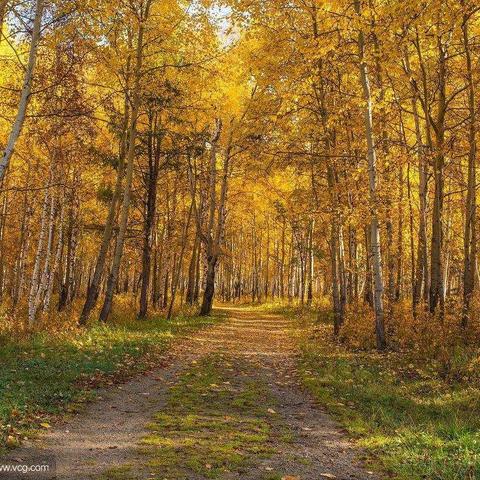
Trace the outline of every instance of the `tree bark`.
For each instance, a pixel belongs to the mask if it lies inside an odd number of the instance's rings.
[[[416,275],[413,293],[413,313],[416,314],[416,308],[421,298],[427,303],[429,298],[430,290],[428,264],[427,239],[427,209],[428,187],[428,170],[427,153],[432,151],[432,127],[430,105],[430,98],[428,90],[428,82],[427,69],[424,62],[418,29],[416,29],[416,37],[414,43],[416,50],[421,73],[421,82],[422,86],[421,91],[417,86],[412,77],[411,83],[413,92],[412,103],[413,114],[415,125],[415,132],[417,144],[417,152],[419,164],[419,220]],[[426,145],[423,143],[417,106],[418,99],[420,100],[424,112],[425,122]],[[408,53],[405,58],[406,62],[407,73],[411,76]]]
[[[27,189],[25,189],[23,200],[23,209],[19,245],[19,253],[15,263],[14,281],[12,291],[12,295],[13,309],[15,309],[22,293],[25,267],[25,260],[28,249],[29,236],[30,234],[29,229],[31,210],[28,201]],[[30,168],[27,175],[27,186],[30,175]]]
[[[85,325],[87,322],[92,311],[95,307],[100,291],[101,283],[110,244],[113,233],[118,204],[121,196],[127,145],[127,128],[129,117],[128,95],[126,92],[122,133],[122,139],[120,140],[119,159],[117,169],[117,176],[113,194],[107,217],[97,258],[92,278],[89,282],[87,290],[85,302],[79,320],[79,325]],[[126,83],[128,89],[128,73],[130,69],[130,59],[127,57],[127,79]]]
[[[146,210],[145,214],[142,259],[141,286],[140,302],[138,318],[142,319],[147,316],[148,304],[148,292],[150,283],[151,265],[152,238],[156,209],[157,185],[159,169],[160,151],[160,141],[159,134],[157,130],[157,119],[155,114],[150,122],[151,126],[149,135],[148,146],[148,169],[146,181],[147,193]]]
[[[469,322],[471,298],[474,292],[477,248],[476,215],[476,154],[477,150],[476,137],[476,116],[475,91],[472,68],[472,64],[468,28],[469,16],[465,13],[463,19],[462,28],[466,67],[466,79],[468,88],[469,132],[468,138],[469,142],[467,196],[465,210],[464,245],[463,293],[462,327],[466,328]]]
[[[99,318],[101,322],[106,322],[111,311],[113,300],[114,290],[120,269],[129,214],[133,176],[135,152],[135,147],[137,132],[137,124],[141,99],[141,85],[143,58],[144,42],[145,23],[148,18],[152,0],[147,0],[145,10],[140,12],[136,53],[136,62],[134,76],[134,81],[132,111],[129,133],[125,185],[123,195],[123,200],[119,222],[119,229],[116,241],[111,270],[107,282],[107,286],[103,306]]]
[[[200,243],[200,239],[197,232],[194,241],[193,249],[188,271],[188,281],[186,297],[186,301],[188,305],[193,305],[195,300],[194,298],[195,294],[195,287],[196,273],[197,255],[199,255]]]
[[[0,183],[2,182],[14,151],[23,126],[28,106],[30,100],[33,77],[36,64],[38,47],[41,31],[41,25],[44,8],[44,0],[37,0],[36,5],[29,55],[17,113],[16,118],[9,136],[5,150],[0,160]]]
[[[74,212],[75,208],[74,203],[74,195],[71,195],[68,216],[68,221],[66,245],[66,256],[65,263],[66,269],[64,274],[61,278],[58,305],[58,311],[64,311],[71,299],[73,279],[74,261],[74,230],[75,216]]]
[[[39,235],[33,269],[28,304],[28,324],[31,329],[35,325],[37,309],[40,303],[43,282],[42,281],[43,275],[41,272],[41,267],[42,257],[47,263],[49,255],[48,251],[50,247],[53,225],[52,220],[54,204],[53,196],[51,197],[49,190],[46,188],[43,204]],[[44,243],[48,233],[47,253],[44,252]],[[48,263],[44,265],[48,268]],[[49,204],[50,206],[50,216],[49,213]]]
[[[307,305],[311,307],[313,300],[313,291],[314,269],[313,239],[314,227],[315,223],[312,219],[309,224],[308,237],[308,248],[307,252],[308,256],[308,269],[307,292]]]
[[[0,0],[0,43],[2,42],[3,38],[3,30],[6,14],[7,16],[7,11],[8,1],[10,0]]]
[[[173,272],[172,281],[171,297],[167,314],[167,320],[171,319],[176,296],[178,284],[180,276],[182,269],[185,250],[187,243],[188,229],[189,229],[192,211],[192,206],[190,206],[187,217],[184,227],[182,238],[181,252],[180,253],[177,266],[175,269],[175,263]]]
[[[230,173],[230,160],[231,132],[223,158],[223,166],[222,179],[218,201],[216,192],[217,182],[217,170],[216,170],[218,142],[222,132],[222,124],[221,120],[217,118],[215,122],[215,126],[210,140],[209,173],[209,184],[208,188],[209,200],[207,225],[206,230],[203,229],[201,215],[196,203],[196,178],[189,158],[189,168],[190,186],[192,201],[192,207],[195,217],[197,226],[197,230],[205,247],[207,264],[205,279],[205,288],[202,303],[200,310],[200,315],[205,316],[210,315],[212,309],[215,287],[215,275],[223,236],[226,211],[226,203],[228,180]]]
[[[435,137],[434,178],[434,198],[432,220],[431,263],[430,290],[429,307],[431,313],[435,313],[439,303],[440,305],[440,316],[443,320],[444,312],[444,302],[442,260],[443,233],[442,229],[443,213],[444,189],[444,148],[446,102],[446,51],[439,36],[437,39],[437,46],[439,58],[438,87],[438,109],[434,127]]]
[[[370,253],[373,265],[374,297],[375,327],[377,349],[382,350],[386,347],[385,328],[384,329],[383,281],[380,242],[380,233],[377,209],[377,182],[376,151],[373,128],[372,105],[372,101],[367,66],[365,58],[365,44],[364,33],[361,28],[358,33],[358,44],[360,64],[359,63],[360,82],[362,86],[365,105],[364,110],[365,133],[368,147],[368,164],[371,218],[371,248]],[[360,0],[355,0],[355,8],[357,15],[361,18]]]
[[[63,206],[64,205],[60,206],[61,212],[59,217],[58,228],[57,226],[58,236],[56,250],[53,260],[53,264],[49,267],[47,281],[45,289],[45,296],[43,306],[43,311],[48,312],[50,304],[54,286],[55,276],[59,267],[61,255],[63,248]]]

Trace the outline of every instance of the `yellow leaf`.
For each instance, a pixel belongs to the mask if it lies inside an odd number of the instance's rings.
[[[12,435],[8,435],[6,442],[7,447],[12,448],[18,447],[20,443],[18,439],[18,438]]]

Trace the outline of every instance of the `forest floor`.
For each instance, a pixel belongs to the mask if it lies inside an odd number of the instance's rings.
[[[455,350],[449,374],[445,376],[443,363],[431,357],[422,350],[392,348],[385,352],[356,348],[332,339],[332,318],[328,307],[311,309],[271,305],[270,311],[294,318],[298,326],[298,344],[301,350],[300,375],[304,385],[314,397],[356,440],[357,445],[369,453],[371,461],[381,469],[389,472],[390,477],[400,480],[480,480],[480,391],[477,362],[472,372],[468,356],[461,350]]]
[[[228,479],[263,480],[376,479],[375,475],[362,464],[363,452],[347,439],[344,432],[300,385],[300,373],[297,369],[299,352],[295,336],[295,322],[281,315],[268,313],[249,308],[223,309],[228,317],[226,321],[195,333],[173,344],[161,367],[116,386],[105,387],[86,408],[50,429],[38,439],[12,451],[1,463],[34,464],[55,460],[57,479],[82,480],[90,479],[113,480],[153,479],[192,480],[213,478]],[[36,472],[33,477],[26,474],[4,476],[0,478],[51,478]]]

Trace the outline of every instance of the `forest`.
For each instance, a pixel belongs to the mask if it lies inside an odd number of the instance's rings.
[[[469,0],[0,0],[0,479],[3,454],[39,460],[54,455],[60,479],[183,479],[226,478],[296,480],[331,478],[480,479],[480,285],[477,169],[480,91],[480,4]],[[77,450],[85,465],[66,454],[108,419],[100,390],[119,387],[130,391],[114,401],[128,410],[144,410],[131,426],[149,424],[149,433],[134,430],[146,459],[119,466],[118,453],[126,427],[119,427],[116,441],[94,436],[91,451]],[[133,390],[132,382],[168,368],[169,362],[185,371],[157,395],[149,383]],[[76,412],[68,439],[56,428],[59,419]],[[305,423],[282,424],[296,408],[306,408]],[[295,445],[306,457],[287,460],[282,441]],[[140,392],[167,403],[140,406]],[[53,442],[47,451],[34,445],[38,434]],[[342,449],[358,451],[358,456],[340,458]],[[95,453],[105,469],[87,462]],[[282,379],[271,388],[268,371]],[[201,447],[193,448],[189,442],[197,434]],[[329,417],[315,410],[314,403],[327,409]],[[33,457],[22,451],[33,441]],[[181,421],[196,415],[190,426]]]

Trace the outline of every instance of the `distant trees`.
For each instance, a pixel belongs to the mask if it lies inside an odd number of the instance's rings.
[[[314,2],[296,2],[284,11],[279,4],[266,6],[252,1],[248,7],[253,19],[249,26],[256,33],[265,61],[255,71],[282,103],[275,125],[276,131],[289,132],[283,137],[278,135],[269,150],[277,151],[279,165],[293,165],[311,179],[310,188],[302,183],[303,191],[311,196],[304,213],[318,225],[328,219],[330,234],[314,234],[314,251],[328,253],[329,262],[318,259],[316,291],[330,293],[334,312],[335,331],[340,334],[345,312],[364,301],[371,306],[375,317],[377,348],[384,349],[387,339],[384,323],[389,324],[398,311],[399,302],[410,301],[413,316],[425,318],[425,309],[442,324],[446,315],[462,317],[459,326],[469,325],[478,281],[475,273],[477,257],[475,164],[477,160],[475,107],[478,95],[475,82],[476,74],[471,65],[472,25],[478,26],[478,11],[473,2],[438,2],[424,9],[412,4],[357,1],[352,5],[339,1],[329,9],[323,9]],[[254,22],[260,9],[268,22]],[[358,57],[353,57],[352,44],[358,45]],[[276,31],[275,41],[270,38],[270,31]],[[453,233],[463,230],[461,238]]]
[[[421,7],[413,2],[335,1],[326,8],[314,0],[286,2],[228,1],[223,22],[203,3],[190,10],[181,2],[148,0],[77,5],[38,1],[22,3],[0,1],[1,42],[0,163],[0,292],[3,307],[32,328],[55,311],[84,325],[98,316],[103,322],[124,308],[141,319],[161,310],[170,318],[183,303],[208,316],[215,300],[260,302],[277,299],[315,306],[319,299],[327,298],[333,311],[334,334],[340,339],[359,311],[368,319],[372,342],[381,350],[396,339],[399,316],[407,316],[412,323],[458,324],[458,333],[468,341],[478,307],[477,185],[478,73],[475,64],[480,11],[471,0],[441,0]]]

